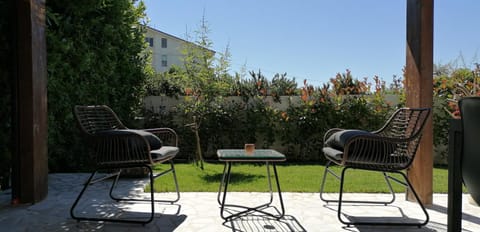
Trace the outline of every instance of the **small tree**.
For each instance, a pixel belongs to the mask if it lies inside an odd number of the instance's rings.
[[[206,115],[209,111],[210,106],[221,97],[229,94],[233,81],[228,72],[230,64],[230,54],[228,45],[224,53],[221,53],[218,59],[215,56],[215,51],[212,50],[213,42],[209,39],[210,28],[204,16],[200,23],[199,29],[195,31],[195,37],[194,42],[188,32],[186,35],[186,40],[191,42],[185,43],[182,49],[186,79],[186,89],[185,93],[188,95],[184,109],[185,113],[193,120],[188,124],[195,134],[197,147],[195,160],[200,166],[203,170],[203,159],[199,133],[201,129],[201,124]]]

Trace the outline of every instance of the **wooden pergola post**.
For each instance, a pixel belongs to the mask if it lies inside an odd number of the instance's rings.
[[[407,107],[433,107],[433,7],[433,0],[407,0],[407,7],[406,34],[407,40],[405,77],[406,83],[406,103]],[[431,115],[424,129],[423,136],[415,159],[411,168],[407,173],[408,177],[418,194],[421,201],[425,204],[432,204],[433,194],[433,134],[432,119]],[[407,200],[414,200],[412,193],[407,193]]]
[[[14,47],[14,78],[15,84],[13,110],[14,108],[14,141],[13,166],[12,197],[14,203],[35,203],[41,201],[47,196],[48,186],[47,130],[47,69],[45,23],[45,0],[14,0],[15,11],[13,20],[15,24],[13,35],[16,43]]]

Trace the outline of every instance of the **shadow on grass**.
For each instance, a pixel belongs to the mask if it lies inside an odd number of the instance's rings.
[[[266,179],[266,175],[247,174],[245,173],[231,173],[230,178],[230,184],[235,183],[246,183],[253,182],[259,179]],[[206,182],[213,183],[220,183],[223,175],[222,173],[218,173],[214,174],[206,174],[202,176],[202,180],[203,178]]]

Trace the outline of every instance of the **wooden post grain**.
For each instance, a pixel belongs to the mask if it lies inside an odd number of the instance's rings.
[[[425,107],[432,108],[433,104],[433,0],[407,0],[407,15],[406,26],[407,34],[406,65],[405,73],[406,103],[407,107]],[[408,177],[418,194],[421,200],[425,204],[432,204],[433,194],[433,135],[432,118],[431,115],[425,126],[422,139],[415,159],[411,168],[408,172]],[[410,192],[407,192],[407,200],[415,200]]]
[[[14,55],[15,63],[15,101],[14,106],[15,120],[15,145],[13,163],[12,199],[14,203],[36,203],[47,197],[48,185],[47,133],[47,69],[45,23],[45,0],[15,0],[15,24],[14,35],[16,43]]]

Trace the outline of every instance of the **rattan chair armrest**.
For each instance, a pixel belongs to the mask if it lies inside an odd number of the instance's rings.
[[[163,141],[167,143],[172,146],[178,147],[178,135],[175,130],[171,129],[173,128],[168,128],[164,127],[166,128],[155,128],[141,129],[141,130],[149,132],[156,135],[157,136]]]
[[[150,146],[147,140],[140,135],[133,133],[127,133],[123,134],[98,134],[92,135],[90,139],[97,157],[97,165],[111,165],[120,164],[125,165],[143,163],[153,163],[150,154]]]
[[[385,141],[393,143],[398,143],[407,142],[411,139],[409,138],[400,138],[396,137],[380,136],[372,133],[371,135],[368,134],[364,134],[356,136],[351,138],[349,142],[350,143],[360,140],[364,140],[381,141]],[[346,146],[348,145],[347,143]]]
[[[351,138],[345,145],[341,163],[344,164],[347,162],[354,162],[360,160],[363,162],[378,160],[378,158],[383,156],[390,155],[393,151],[397,145],[408,142],[410,139],[387,137],[383,137],[372,133],[373,134],[364,134],[355,136]],[[376,150],[374,146],[378,146],[381,145],[384,150]],[[355,151],[351,152],[352,149],[355,149]]]
[[[346,129],[338,128],[331,128],[333,129],[329,129],[324,135],[323,141],[325,145],[326,140],[333,134],[336,132],[341,131]]]

